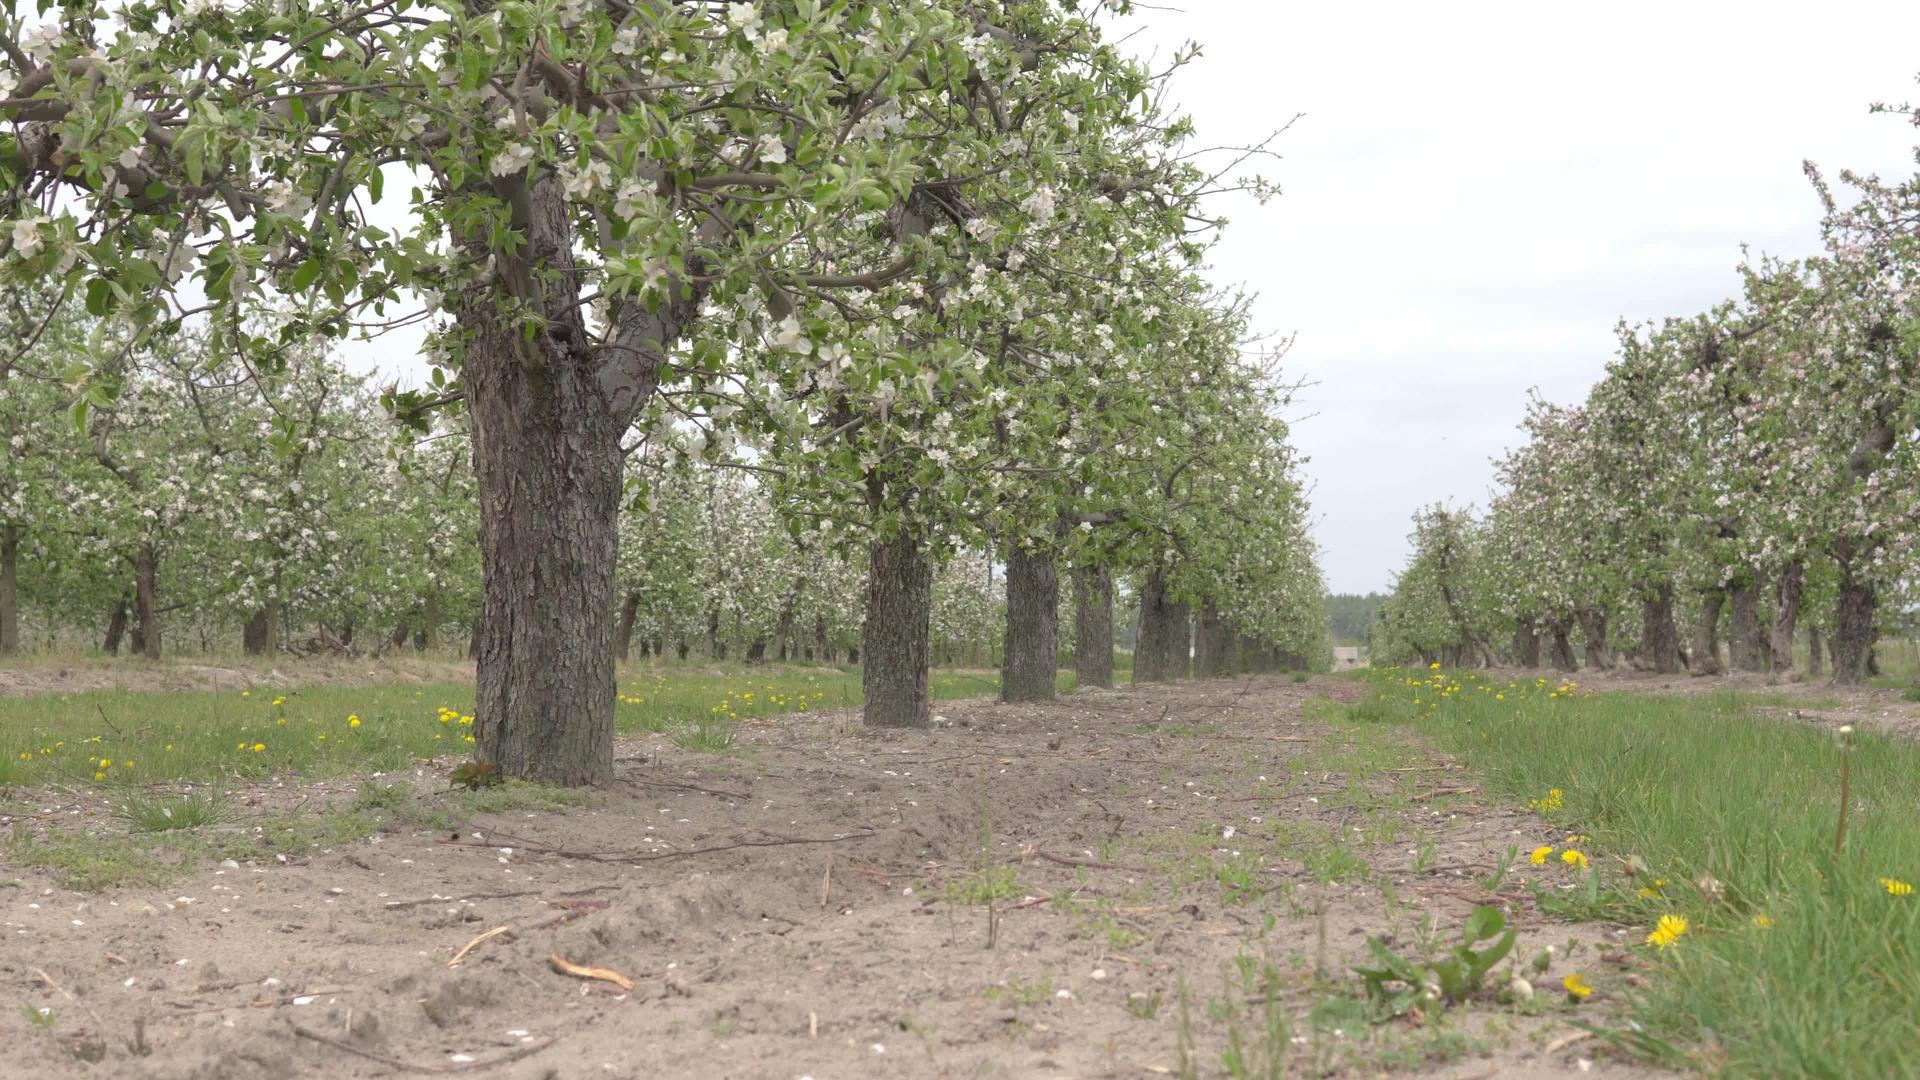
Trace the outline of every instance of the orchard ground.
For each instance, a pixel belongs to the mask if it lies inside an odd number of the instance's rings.
[[[206,691],[172,691],[185,713],[315,747],[389,723],[393,761],[220,742],[214,785],[87,777],[38,761],[5,792],[0,961],[0,1033],[23,1076],[361,1076],[468,1071],[503,1077],[1361,1075],[1400,1070],[1431,1077],[1655,1075],[1659,1064],[1741,1073],[1740,1046],[1702,1037],[1674,992],[1736,1000],[1747,991],[1688,970],[1689,955],[1728,961],[1768,912],[1781,942],[1803,943],[1806,921],[1905,918],[1904,897],[1862,895],[1860,912],[1829,910],[1777,880],[1768,895],[1710,851],[1727,822],[1695,821],[1695,850],[1593,802],[1624,774],[1551,751],[1551,731],[1600,709],[1668,708],[1831,741],[1793,720],[1849,712],[1863,727],[1920,711],[1891,689],[1839,699],[1819,685],[1761,687],[1661,703],[1512,675],[1263,676],[1068,694],[1052,705],[1006,706],[980,696],[943,702],[933,730],[869,732],[835,695],[846,671],[626,671],[617,782],[605,791],[450,787],[462,706],[446,678],[460,665],[267,671],[231,664]],[[1380,964],[1371,937],[1403,964],[1443,960],[1479,907],[1501,908],[1518,942],[1463,1005],[1423,1002],[1388,978],[1372,996],[1353,968]],[[106,718],[145,738],[176,718],[137,691],[0,700],[0,733],[13,740],[35,709],[90,739]],[[1912,837],[1886,830],[1914,805],[1880,774],[1898,766],[1878,741],[1861,749],[1856,833],[1897,870]],[[1798,1032],[1820,1038],[1809,1054],[1850,1052],[1845,1018],[1776,990],[1775,1061]],[[1669,950],[1643,943],[1660,915],[1686,912],[1693,929]],[[347,703],[383,702],[340,733],[306,717]],[[1689,858],[1719,873],[1733,899],[1705,900],[1684,872]],[[1711,680],[1614,678],[1643,691],[1706,689]],[[1644,856],[1659,896],[1638,896],[1621,867]],[[992,688],[984,673],[948,673],[947,693]],[[1910,1036],[1901,1013],[1871,1012],[1887,1038]],[[1533,986],[1532,1001],[1498,1000],[1516,970]],[[559,962],[602,970],[633,985],[564,973]],[[1650,1000],[1670,1010],[1665,1028],[1647,1027]],[[1907,923],[1883,947],[1911,945]],[[1565,979],[1594,992],[1575,1004]]]

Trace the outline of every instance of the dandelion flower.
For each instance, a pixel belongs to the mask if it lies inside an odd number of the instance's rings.
[[[1661,898],[1663,894],[1662,890],[1667,883],[1665,879],[1657,879],[1650,885],[1641,887],[1638,891],[1638,895],[1643,898],[1654,899]]]
[[[351,714],[348,718],[348,726],[351,728],[357,728],[362,725],[360,718],[356,715]]]
[[[1887,877],[1878,878],[1879,883],[1886,891],[1888,895],[1898,897],[1911,895],[1914,891],[1914,886],[1907,882]]]
[[[1581,974],[1576,972],[1568,975],[1563,980],[1563,986],[1566,990],[1570,998],[1577,1002],[1583,1002],[1593,994],[1593,988],[1584,978]]]
[[[264,743],[257,742],[252,745],[251,750],[256,753],[262,753],[266,748]]]
[[[1430,670],[1438,670],[1441,668],[1441,664],[1438,662],[1434,662],[1430,664]]]
[[[1561,860],[1569,866],[1581,871],[1587,870],[1589,866],[1589,859],[1581,852],[1574,849],[1568,849],[1561,854]]]
[[[1772,929],[1775,925],[1775,921],[1769,916],[1765,914],[1756,914],[1752,916],[1751,923],[1755,928],[1764,929]]]
[[[103,781],[106,777],[106,773],[101,771],[96,771],[93,778],[97,781]]]
[[[1674,944],[1689,931],[1689,921],[1683,916],[1672,914],[1661,915],[1655,929],[1646,938],[1647,943],[1664,950]]]
[[[1544,865],[1548,858],[1553,857],[1554,849],[1550,846],[1543,846],[1534,849],[1529,856],[1532,865],[1539,866]]]

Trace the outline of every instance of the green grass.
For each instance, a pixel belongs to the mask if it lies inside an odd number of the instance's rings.
[[[0,699],[0,786],[119,785],[258,779],[292,773],[308,776],[400,771],[423,759],[469,755],[474,690],[470,684],[387,685],[214,692],[103,691]],[[858,669],[783,666],[755,669],[740,665],[707,669],[636,665],[623,668],[615,719],[621,732],[666,731],[688,749],[723,753],[733,747],[733,726],[743,719],[856,707],[862,699]],[[991,695],[999,685],[990,673],[939,671],[931,676],[931,691],[936,700]],[[1071,689],[1072,674],[1062,672],[1063,689]]]
[[[1853,739],[1851,811],[1844,850],[1834,853],[1842,751],[1832,733],[1760,714],[1739,697],[1659,698],[1566,691],[1556,684],[1488,683],[1471,674],[1395,672],[1377,676],[1375,699],[1353,710],[1355,720],[1410,723],[1483,775],[1489,792],[1522,805],[1558,788],[1564,803],[1548,815],[1557,827],[1586,833],[1614,901],[1588,913],[1641,926],[1629,939],[1653,966],[1648,986],[1636,991],[1593,973],[1597,983],[1623,1000],[1640,1029],[1614,1035],[1644,1053],[1724,1076],[1914,1076],[1910,1047],[1920,1036],[1920,894],[1892,896],[1881,879],[1920,883],[1920,746],[1862,733]],[[1637,944],[1663,913],[1684,916],[1691,929],[1664,951]],[[1618,859],[1639,858],[1665,886],[1646,898],[1621,875]]]

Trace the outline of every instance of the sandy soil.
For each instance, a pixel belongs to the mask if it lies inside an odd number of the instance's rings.
[[[1428,913],[1449,938],[1475,902],[1508,903],[1523,930],[1517,956],[1578,940],[1577,963],[1603,990],[1582,1012],[1600,1018],[1634,974],[1613,945],[1629,928],[1563,924],[1538,914],[1522,881],[1555,879],[1523,863],[1492,895],[1475,882],[1509,851],[1561,839],[1526,813],[1481,803],[1473,780],[1431,749],[1350,744],[1316,719],[1312,699],[1357,697],[1357,682],[1263,678],[1070,696],[1045,707],[952,702],[933,731],[866,733],[853,716],[826,714],[743,729],[744,753],[727,758],[686,752],[657,736],[622,743],[618,782],[595,806],[563,814],[510,812],[477,818],[459,833],[399,832],[269,865],[206,866],[170,888],[73,894],[37,870],[4,869],[0,889],[0,1038],[8,1049],[0,1076],[219,1079],[469,1073],[490,1078],[1108,1077],[1169,1075],[1187,1038],[1201,1075],[1218,1076],[1232,1009],[1243,1034],[1260,1029],[1234,958],[1258,958],[1280,974],[1263,990],[1302,1016],[1329,994],[1312,969],[1343,974],[1375,933],[1406,949]],[[1580,1035],[1558,1008],[1526,1017],[1487,1002],[1424,1027],[1402,1022],[1366,1031],[1296,1026],[1289,1073],[1369,1075],[1418,1063],[1442,1030],[1459,1036],[1454,1049],[1413,1069],[1427,1077],[1647,1076]],[[993,866],[1019,884],[992,908],[954,900]],[[353,783],[257,793],[263,803],[343,804]],[[629,977],[631,988],[557,972],[553,957]],[[1329,884],[1325,861],[1337,847],[1367,867]],[[1238,860],[1254,870],[1236,889],[1209,869]],[[51,1007],[57,1023],[42,1029],[26,1014]]]

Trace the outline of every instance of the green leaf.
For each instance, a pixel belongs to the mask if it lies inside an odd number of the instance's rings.
[[[1463,935],[1466,942],[1472,944],[1492,937],[1500,933],[1505,926],[1505,916],[1495,907],[1482,905],[1474,908],[1463,929]]]
[[[319,258],[311,258],[304,262],[296,270],[288,282],[289,289],[296,292],[303,291],[309,287],[317,280],[324,269],[324,264]]]
[[[94,278],[88,282],[85,306],[87,311],[97,317],[105,316],[111,309],[111,304],[114,297],[114,291],[110,282],[103,278]]]

